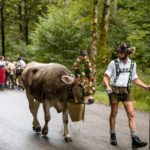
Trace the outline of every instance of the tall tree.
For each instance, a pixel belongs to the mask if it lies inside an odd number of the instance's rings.
[[[24,14],[23,27],[23,35],[25,43],[28,44],[28,0],[24,0]]]
[[[0,4],[1,14],[1,37],[2,51],[2,55],[5,56],[5,36],[4,23],[4,0],[1,0],[1,6]]]
[[[95,73],[96,71],[96,64],[97,50],[97,30],[98,16],[98,0],[93,0],[93,9],[92,22],[93,20],[92,25],[92,37],[91,52],[91,58],[92,64],[94,67]]]
[[[20,39],[26,43],[27,45],[28,43],[28,36],[29,36],[28,32],[29,28],[28,30],[29,26],[29,17],[28,12],[29,14],[29,9],[28,2],[30,1],[25,0],[21,1],[23,0],[20,0],[16,3],[17,7],[17,12],[19,13],[15,14],[13,14],[17,16],[19,29],[20,37]]]
[[[18,5],[18,19],[21,21],[17,21],[20,23],[18,23],[20,35],[22,35],[22,22],[21,24],[22,16],[22,8],[20,2]]]
[[[112,0],[105,0],[104,2],[103,13],[101,23],[100,30],[99,43],[99,47],[97,61],[97,67],[98,71],[99,69],[103,69],[106,63],[107,59],[107,37],[108,33],[109,19],[110,5],[110,1]]]

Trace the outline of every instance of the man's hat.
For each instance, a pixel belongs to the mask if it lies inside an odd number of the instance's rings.
[[[126,54],[128,50],[128,46],[124,43],[123,43],[119,45],[117,49],[117,52],[126,52]]]
[[[124,43],[123,43],[119,45],[116,51],[119,52],[124,52],[129,55],[135,53],[136,48],[134,47],[129,47]]]

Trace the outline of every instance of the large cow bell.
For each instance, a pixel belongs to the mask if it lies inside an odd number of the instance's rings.
[[[85,104],[76,102],[73,100],[72,101],[68,101],[67,104],[68,109],[70,117],[73,123],[74,122],[84,120],[85,110]]]

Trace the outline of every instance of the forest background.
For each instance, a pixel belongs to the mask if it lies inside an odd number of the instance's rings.
[[[70,70],[74,61],[79,55],[81,50],[87,50],[93,64],[97,71],[96,76],[96,86],[97,88],[95,98],[100,102],[105,103],[109,103],[105,90],[102,79],[104,71],[111,60],[116,58],[115,50],[119,43],[124,42],[128,43],[129,46],[136,46],[136,52],[131,58],[136,61],[138,74],[143,81],[150,84],[150,9],[150,1],[148,0],[124,0],[0,0],[0,31],[1,35],[0,40],[0,53],[5,56],[10,58],[11,61],[15,61],[20,54],[26,62],[34,61],[43,62],[57,62],[66,65]],[[148,92],[133,86],[132,90],[132,94],[135,100],[135,108],[146,111],[150,110],[150,97]]]

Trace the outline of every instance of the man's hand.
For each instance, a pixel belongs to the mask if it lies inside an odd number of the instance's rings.
[[[109,81],[110,79],[107,74],[104,74],[103,80],[106,87],[106,92],[107,94],[111,94],[112,92],[112,90],[109,84]]]
[[[107,95],[108,94],[111,94],[112,92],[112,90],[110,86],[108,86],[106,90]]]
[[[148,85],[144,88],[149,91],[150,91],[150,85]]]
[[[132,81],[138,86],[150,91],[150,85],[148,85],[144,83],[139,79],[138,78]]]

